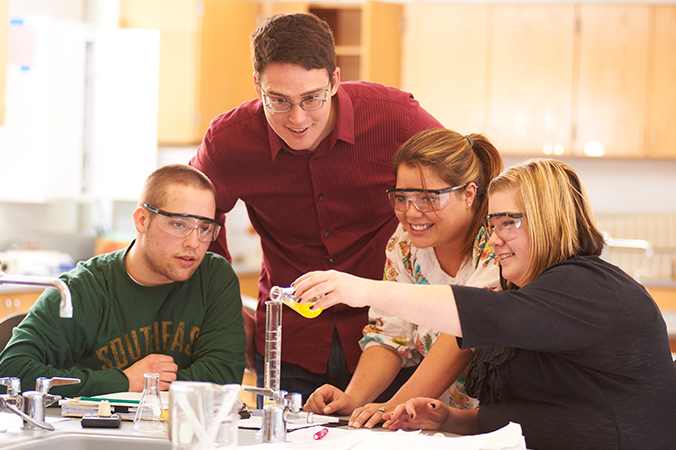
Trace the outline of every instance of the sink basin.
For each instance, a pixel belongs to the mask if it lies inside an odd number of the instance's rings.
[[[67,433],[51,435],[46,434],[37,436],[30,440],[5,446],[3,444],[3,450],[43,450],[47,448],[51,450],[118,450],[122,449],[159,450],[171,449],[171,443],[166,439],[120,436]]]

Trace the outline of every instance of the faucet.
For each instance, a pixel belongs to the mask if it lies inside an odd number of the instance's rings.
[[[7,386],[7,394],[0,394],[0,398],[5,402],[12,405],[16,406],[18,409],[22,409],[23,405],[23,399],[21,395],[21,383],[19,378],[15,377],[2,377],[0,380],[0,385]]]
[[[59,293],[61,298],[60,307],[60,317],[65,318],[72,318],[73,311],[71,294],[69,289],[65,282],[57,278],[32,276],[14,275],[7,274],[0,269],[0,284],[16,284],[25,285],[46,286],[56,288]]]
[[[654,250],[650,243],[646,240],[638,239],[617,239],[613,238],[609,233],[603,232],[602,234],[606,245],[609,247],[622,248],[641,249],[645,251],[645,256],[649,258],[653,256]]]
[[[45,408],[61,398],[59,396],[53,396],[47,392],[52,385],[76,384],[81,381],[76,378],[64,378],[56,377],[51,379],[39,378],[36,381],[36,391],[27,391],[21,394],[21,386],[20,379],[16,377],[2,377],[0,380],[0,385],[7,386],[7,394],[0,395],[0,411],[6,409],[20,416],[24,422],[24,429],[31,429],[42,428],[50,431],[54,431],[55,427],[45,421]]]
[[[22,393],[23,401],[23,415],[20,416],[24,419],[24,429],[31,430],[37,427],[46,428],[41,424],[45,424],[45,408],[61,399],[61,396],[49,394],[49,389],[53,386],[75,384],[82,382],[77,378],[56,377],[50,378],[41,377],[36,379],[36,387],[35,391],[25,391]]]

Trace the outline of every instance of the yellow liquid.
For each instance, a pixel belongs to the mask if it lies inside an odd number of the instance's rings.
[[[292,300],[286,301],[284,303],[303,317],[311,319],[316,317],[322,312],[321,308],[313,310],[309,310],[313,303],[309,302],[305,303],[298,303]]]

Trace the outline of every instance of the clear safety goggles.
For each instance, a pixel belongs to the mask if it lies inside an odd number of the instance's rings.
[[[391,204],[396,211],[407,212],[409,207],[409,202],[413,203],[416,209],[423,213],[437,211],[442,209],[449,204],[450,196],[450,192],[464,188],[468,185],[461,185],[438,190],[408,189],[401,189],[395,188],[386,190],[389,199]]]
[[[162,230],[174,236],[182,238],[187,238],[195,229],[197,232],[198,240],[202,242],[208,242],[216,239],[223,224],[216,220],[201,216],[189,214],[177,213],[170,213],[144,203],[143,207],[158,215],[158,224]]]
[[[484,229],[489,239],[494,233],[499,238],[505,242],[513,240],[520,232],[524,218],[522,213],[496,213],[487,215],[484,219],[483,224]]]

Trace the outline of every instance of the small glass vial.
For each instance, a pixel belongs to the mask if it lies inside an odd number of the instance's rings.
[[[316,296],[310,301],[306,303],[299,303],[299,298],[295,296],[295,288],[291,287],[287,287],[283,288],[278,286],[273,286],[270,291],[270,299],[274,301],[280,301],[304,317],[309,318],[315,318],[322,312],[322,308],[314,309],[310,309],[313,303],[321,299],[323,295]]]
[[[142,397],[136,412],[133,425],[136,430],[142,432],[159,432],[164,431],[167,427],[167,422],[159,389],[159,373],[144,373],[145,381]]]

